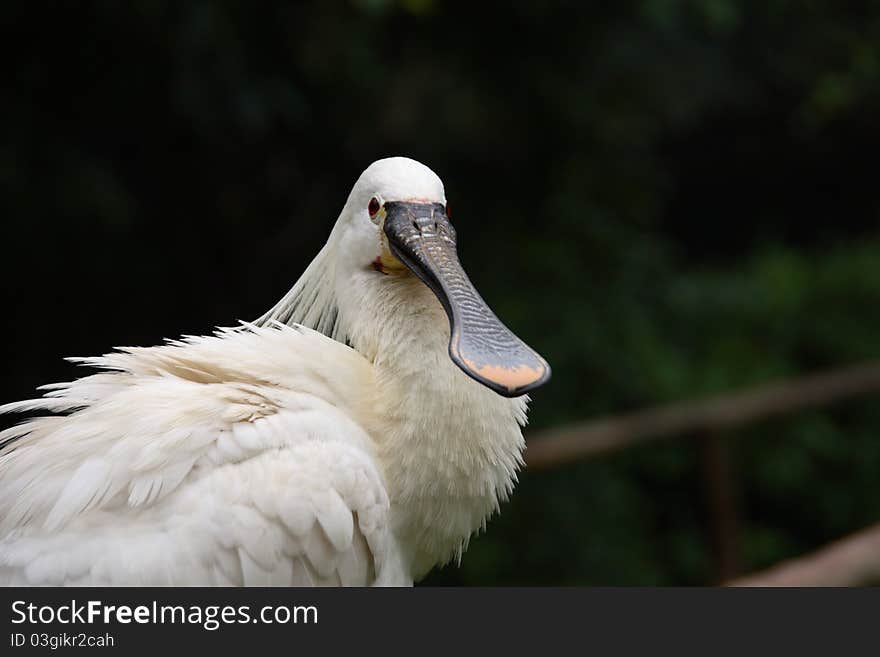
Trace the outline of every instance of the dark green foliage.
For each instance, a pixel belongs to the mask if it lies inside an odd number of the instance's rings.
[[[59,357],[104,352],[117,343],[144,344],[257,316],[288,288],[323,242],[355,177],[372,159],[391,154],[406,154],[430,164],[446,181],[466,269],[499,316],[552,362],[555,379],[533,399],[533,429],[746,386],[880,356],[880,205],[876,182],[880,127],[880,8],[875,3],[702,0],[649,0],[615,3],[533,2],[452,4],[423,0],[363,0],[349,3],[158,2],[50,4],[18,3],[3,10],[4,72],[0,173],[4,254],[0,262],[4,326],[1,402],[29,396],[36,385],[75,375]],[[508,584],[697,584],[712,581],[714,564],[705,539],[706,512],[694,446],[685,438],[542,474],[525,473],[512,501],[471,546],[461,566],[432,574],[429,583]],[[745,522],[742,550],[747,568],[762,568],[880,519],[880,406],[861,401],[749,428],[734,440]],[[500,242],[504,256],[492,262],[479,257]]]

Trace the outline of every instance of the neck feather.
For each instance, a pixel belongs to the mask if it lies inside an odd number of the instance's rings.
[[[411,559],[416,579],[436,564],[461,556],[471,534],[485,526],[485,522],[512,490],[524,445],[520,426],[525,423],[526,398],[506,399],[468,377],[448,358],[449,326],[445,312],[433,293],[413,275],[401,274],[380,277],[373,271],[352,276],[340,295],[340,318],[352,346],[375,365],[375,426],[370,429],[383,465],[390,496],[397,511],[397,532]]]
[[[300,325],[316,330],[338,341],[345,342],[345,336],[341,332],[336,291],[337,252],[338,228],[334,228],[328,241],[294,285],[270,310],[253,323],[258,326],[265,326],[277,322],[291,326]]]
[[[524,444],[520,428],[525,422],[527,398],[505,399],[466,376],[448,357],[449,326],[445,312],[433,293],[412,274],[383,275],[365,268],[338,276],[326,246],[292,290],[257,323],[273,321],[303,324],[349,344],[375,366],[375,389],[368,394],[367,412],[359,419],[374,440],[394,510],[395,531],[417,579],[437,564],[460,556],[470,536],[481,528],[513,488]],[[314,286],[332,289],[315,291]]]

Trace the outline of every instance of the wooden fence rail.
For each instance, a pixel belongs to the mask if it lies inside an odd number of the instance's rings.
[[[783,562],[763,572],[755,573],[727,582],[730,586],[852,586],[880,584],[880,525],[875,525],[832,543],[811,554]]]
[[[701,441],[709,507],[712,513],[710,532],[716,555],[716,574],[720,581],[736,586],[845,586],[880,583],[880,524],[840,540],[810,555],[785,562],[764,572],[734,579],[739,564],[735,483],[731,480],[730,464],[720,432],[757,422],[868,395],[880,394],[880,360],[838,370],[765,385],[739,393],[698,401],[671,404],[598,420],[575,424],[530,435],[525,456],[528,471],[545,470],[653,441],[677,437],[692,437]]]
[[[880,361],[874,361],[834,371],[766,385],[743,392],[701,401],[677,403],[604,419],[569,425],[530,435],[525,456],[530,471],[547,469],[647,442],[685,435],[711,435],[723,430],[739,427],[763,420],[862,396],[880,393]]]

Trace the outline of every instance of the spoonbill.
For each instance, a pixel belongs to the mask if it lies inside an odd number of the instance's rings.
[[[0,582],[11,585],[412,585],[433,567],[461,557],[470,539],[511,493],[520,466],[528,392],[550,378],[548,363],[496,319],[460,266],[442,182],[430,168],[409,158],[395,157],[375,161],[359,176],[326,243],[289,292],[260,319],[202,337],[190,336],[149,348],[122,348],[101,357],[71,359],[100,371],[74,381],[46,386],[43,398],[6,404],[0,412],[48,411],[0,434]]]

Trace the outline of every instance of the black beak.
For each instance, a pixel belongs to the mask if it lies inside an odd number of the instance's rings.
[[[462,268],[457,256],[456,235],[442,204],[405,202],[386,202],[384,229],[392,254],[429,286],[444,307],[450,322],[449,354],[454,363],[471,377],[505,397],[520,396],[546,382],[550,376],[550,368],[546,361],[502,324],[479,295]]]

